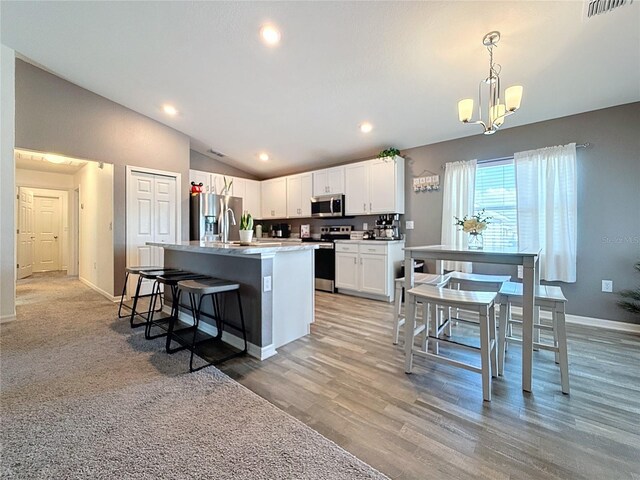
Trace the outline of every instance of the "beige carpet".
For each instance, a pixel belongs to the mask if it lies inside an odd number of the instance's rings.
[[[116,320],[116,306],[77,281],[59,275],[40,275],[18,282],[18,320],[1,326],[0,342],[2,478],[110,479],[119,478],[148,479],[164,478],[267,479],[381,479],[386,477],[325,438],[212,367],[193,374],[187,374],[188,357],[183,352],[170,356],[164,353],[162,339],[145,341],[141,330],[130,330],[125,320]]]

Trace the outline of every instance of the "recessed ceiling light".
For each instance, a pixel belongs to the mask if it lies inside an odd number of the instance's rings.
[[[360,126],[360,131],[363,133],[368,133],[372,131],[373,127],[371,123],[367,122],[363,122]]]
[[[171,105],[166,104],[166,105],[163,106],[163,111],[167,114],[173,116],[177,114],[178,113],[176,108]]]
[[[67,162],[68,160],[64,157],[52,154],[46,154],[44,157],[48,162],[56,164],[61,164]]]
[[[264,25],[260,31],[260,35],[264,43],[268,45],[273,46],[277,45],[280,41],[281,37],[281,33],[275,26],[271,25]]]
[[[259,154],[259,159],[262,161],[268,161],[269,159],[269,155],[266,153],[263,152]]]

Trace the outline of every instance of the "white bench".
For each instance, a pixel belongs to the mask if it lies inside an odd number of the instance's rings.
[[[501,287],[503,283],[511,280],[511,276],[505,275],[492,275],[468,273],[453,271],[448,274],[450,279],[450,287],[462,290],[485,291],[490,291],[497,292]]]
[[[549,345],[534,340],[534,348],[547,350],[555,352],[555,359],[560,367],[562,391],[565,395],[570,393],[569,386],[568,358],[565,319],[565,306],[567,301],[560,287],[539,285],[535,293],[535,306],[542,310],[552,312],[552,325],[534,324],[534,328],[538,330],[553,331],[554,345]],[[511,315],[511,306],[522,306],[523,289],[522,284],[513,282],[505,282],[499,292],[498,302],[500,307],[498,362],[499,375],[504,373],[504,362],[507,343],[522,343],[522,339],[513,336],[512,324],[523,324],[518,320],[514,320]]]
[[[393,345],[398,344],[400,327],[405,324],[405,319],[402,313],[402,295],[404,288],[405,277],[395,279],[394,319],[393,332]],[[421,273],[414,273],[414,284],[416,285],[425,284],[439,287],[446,286],[448,281],[448,275],[429,274]]]
[[[414,346],[415,331],[412,340],[411,354],[407,373],[411,372],[412,359],[414,354],[447,364],[473,371],[482,375],[483,400],[491,401],[491,377],[497,376],[497,352],[495,310],[495,301],[497,294],[492,292],[477,292],[440,288],[428,285],[418,285],[407,292],[407,302],[414,302],[414,308],[418,302],[423,303],[424,335],[421,348]],[[477,347],[467,345],[440,338],[439,333],[444,326],[437,323],[432,328],[431,321],[433,306],[441,306],[447,308],[460,308],[478,313],[480,330],[480,348],[481,368],[437,354],[428,352],[429,340],[435,341],[436,345],[440,342],[448,342],[452,345],[470,349],[477,350]],[[433,331],[433,335],[428,334]]]

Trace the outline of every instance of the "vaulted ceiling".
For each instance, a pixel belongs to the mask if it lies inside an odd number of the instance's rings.
[[[189,135],[196,150],[214,149],[228,156],[223,161],[264,177],[364,157],[392,145],[402,149],[480,133],[478,129],[458,122],[456,106],[459,99],[477,96],[478,82],[487,75],[488,55],[481,42],[485,33],[498,29],[502,35],[494,60],[502,66],[502,85],[522,84],[525,90],[521,109],[504,123],[506,128],[640,100],[640,2],[634,2],[611,12],[587,19],[584,1],[544,1],[315,2],[1,2],[2,42],[27,58],[66,79]],[[276,48],[260,42],[259,29],[268,22],[280,28],[283,38]],[[175,117],[166,116],[161,107],[168,102],[179,110]],[[358,127],[364,120],[373,123],[372,133],[363,134]],[[257,158],[264,150],[271,158],[264,163]]]

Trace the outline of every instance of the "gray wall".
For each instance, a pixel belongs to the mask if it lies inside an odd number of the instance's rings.
[[[415,220],[415,230],[407,232],[407,245],[432,244],[440,242],[442,203],[442,191],[435,193],[412,193],[412,179],[425,169],[443,176],[442,165],[447,162],[472,159],[489,159],[511,155],[515,152],[568,143],[591,143],[591,148],[578,150],[578,227],[577,280],[576,284],[560,284],[568,300],[568,312],[576,315],[636,323],[640,321],[616,306],[617,294],[601,293],[601,279],[613,279],[615,291],[640,286],[640,277],[633,268],[633,263],[640,260],[640,102],[620,106],[504,130],[490,136],[479,134],[459,139],[402,151],[406,159],[406,220]],[[507,271],[514,276],[517,271]],[[475,271],[487,271],[480,267]]]
[[[192,169],[232,176],[257,180],[258,177],[208,156],[194,150],[190,150],[190,168]]]
[[[162,124],[20,60],[16,60],[16,120],[15,147],[60,154],[114,164],[114,293],[121,291],[126,258],[125,249],[125,166],[129,165],[178,172],[182,175],[182,238],[188,238],[188,224],[189,172],[190,164],[189,137]]]

